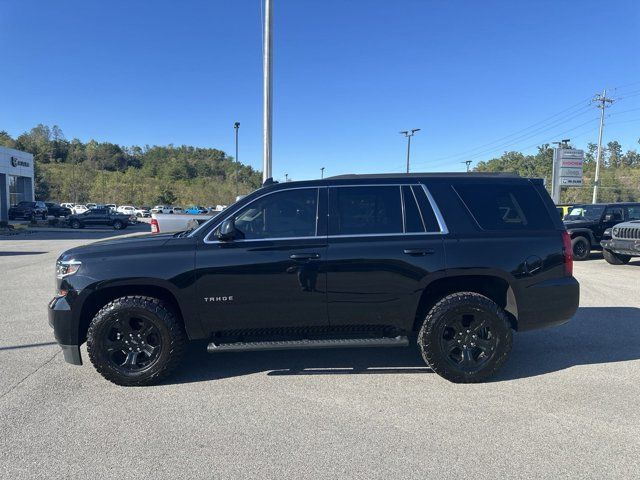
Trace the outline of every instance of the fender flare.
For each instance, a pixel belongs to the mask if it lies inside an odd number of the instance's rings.
[[[568,229],[567,231],[572,239],[578,236],[582,236],[588,238],[592,246],[600,244],[595,238],[593,231],[587,228],[577,228],[573,229]]]

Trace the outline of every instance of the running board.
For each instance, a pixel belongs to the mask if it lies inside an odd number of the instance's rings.
[[[337,348],[370,347],[394,347],[409,346],[409,339],[405,336],[398,336],[391,338],[368,338],[313,340],[269,341],[226,343],[218,344],[210,343],[207,348],[208,353],[252,351],[277,350],[302,349]]]

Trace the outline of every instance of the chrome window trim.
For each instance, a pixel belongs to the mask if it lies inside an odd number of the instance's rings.
[[[444,234],[448,234],[449,232],[443,217],[434,199],[431,194],[427,188],[424,184],[418,184],[421,185],[428,199],[432,209],[436,217],[440,230],[438,233]]]
[[[423,227],[423,232],[427,232],[426,222],[425,221],[416,195],[414,189],[414,185],[410,185],[409,188],[412,194],[417,210],[418,208],[419,216],[420,216]]]
[[[318,195],[316,217],[316,236],[294,237],[278,237],[263,239],[243,239],[233,240],[234,243],[241,242],[255,242],[276,241],[299,240],[342,238],[411,236],[422,236],[445,235],[449,232],[443,217],[433,197],[426,186],[421,183],[383,183],[379,184],[359,184],[337,185],[314,186],[296,187],[271,191],[257,197],[241,208],[247,207],[256,201],[269,195],[280,192],[287,191],[305,189],[317,189]],[[425,193],[436,218],[440,231],[424,232],[379,233],[367,234],[325,235],[321,236],[317,235],[319,218],[319,199],[320,189],[355,187],[375,187],[384,186],[399,187],[401,198],[403,200],[402,186],[406,186],[413,187],[421,187]],[[203,242],[207,244],[221,244],[230,242],[222,242],[218,240],[210,240],[209,238],[213,233],[230,215],[227,215],[213,226],[211,230],[205,237]],[[416,201],[423,224],[426,231],[426,226],[420,210],[420,205],[412,188],[412,192]],[[403,212],[403,230],[404,228],[404,202],[401,201]],[[240,209],[230,213],[234,216]]]
[[[401,206],[402,224],[402,229],[403,233],[407,233],[406,228],[406,216],[404,198],[403,189],[401,185],[397,188],[399,189]]]
[[[296,187],[284,189],[280,189],[273,191],[267,192],[255,198],[241,208],[235,210],[230,214],[233,215],[252,204],[258,200],[270,195],[281,192],[305,189],[317,189],[316,221],[315,230],[316,236],[296,237],[277,237],[266,239],[243,239],[233,240],[234,242],[255,241],[264,241],[283,240],[311,238],[325,238],[323,237],[317,237],[318,227],[319,201],[319,193],[321,188],[329,188],[326,186],[307,186],[303,187]],[[230,215],[227,215],[212,227],[211,231],[204,238],[204,243],[210,244],[229,243],[227,242],[221,242],[218,240],[210,240],[209,238],[213,233]]]

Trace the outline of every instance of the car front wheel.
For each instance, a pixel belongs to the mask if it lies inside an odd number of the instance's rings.
[[[87,346],[90,359],[97,371],[106,379],[116,384],[124,386],[138,386],[156,384],[171,374],[180,362],[186,343],[186,336],[183,326],[171,309],[160,299],[142,296],[126,296],[111,301],[101,309],[91,322],[87,335]]]
[[[72,220],[70,223],[71,228],[74,229],[79,229],[83,226],[82,225],[78,220]]]
[[[572,244],[573,258],[578,261],[582,261],[587,259],[590,255],[591,247],[590,241],[586,238],[582,236],[578,236],[572,239]]]
[[[503,309],[490,299],[480,294],[472,292],[458,292],[444,297],[429,311],[418,334],[418,343],[424,360],[433,371],[446,379],[456,383],[470,383],[481,382],[495,373],[508,360],[512,347],[512,333],[509,320]]]
[[[122,221],[118,220],[117,220],[113,222],[113,226],[114,230],[119,230],[124,228],[124,225]]]
[[[621,265],[629,263],[631,257],[630,255],[618,254],[612,251],[607,249],[603,249],[603,256],[606,261],[610,264],[615,265]]]

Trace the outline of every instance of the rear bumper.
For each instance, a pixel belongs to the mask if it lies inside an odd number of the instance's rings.
[[[601,242],[601,246],[606,249],[618,254],[628,255],[635,256],[640,256],[640,240],[636,239],[610,239],[608,240],[604,240]]]
[[[579,306],[580,287],[578,281],[573,277],[564,277],[556,279],[549,280],[530,286],[521,295],[522,300],[518,300],[518,331],[524,331],[563,324],[572,318]]]
[[[77,336],[77,326],[74,322],[70,306],[65,297],[57,297],[52,299],[48,307],[48,323],[53,329],[55,338],[62,349],[65,361],[68,363],[76,365],[82,365],[82,361]]]

